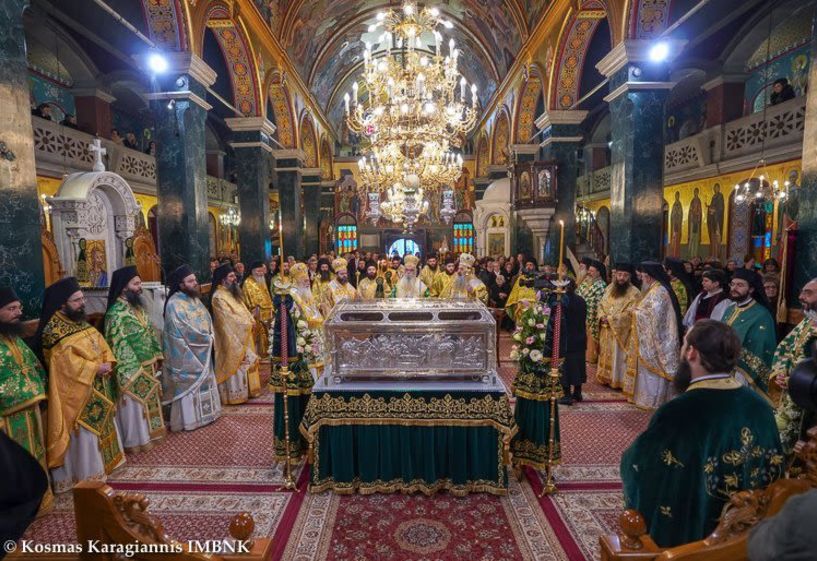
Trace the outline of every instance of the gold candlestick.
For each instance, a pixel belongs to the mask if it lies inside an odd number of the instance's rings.
[[[289,422],[288,394],[288,382],[291,374],[288,367],[288,332],[283,323],[287,321],[285,296],[287,292],[284,285],[283,267],[284,259],[283,244],[282,221],[281,211],[279,209],[279,237],[280,269],[279,273],[281,286],[278,292],[281,297],[281,307],[279,311],[279,327],[280,345],[279,349],[281,361],[281,376],[283,384],[283,414],[285,445],[285,474],[284,489],[297,491],[297,485],[292,477],[291,454],[291,442]],[[287,337],[283,337],[286,331]]]
[[[549,382],[548,392],[549,414],[548,441],[548,454],[546,466],[546,477],[542,490],[538,496],[540,498],[557,492],[553,474],[555,463],[554,453],[555,449],[555,429],[557,402],[559,397],[560,379],[559,365],[561,360],[559,356],[561,329],[561,320],[564,312],[561,301],[561,297],[565,292],[566,282],[557,281],[555,291],[557,302],[557,308],[554,319],[556,323],[553,330],[551,368],[548,374]]]
[[[560,229],[559,254],[559,261],[557,265],[557,272],[559,272],[559,278],[562,278],[563,274],[561,272],[564,265],[564,221],[559,219]]]

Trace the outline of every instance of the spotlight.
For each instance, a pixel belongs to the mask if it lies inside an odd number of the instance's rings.
[[[163,73],[167,71],[169,66],[167,59],[163,55],[154,52],[149,55],[148,60],[148,66],[154,74],[159,74]]]
[[[650,60],[656,63],[664,62],[668,57],[670,53],[669,45],[665,42],[659,42],[652,47],[649,52],[649,56]]]

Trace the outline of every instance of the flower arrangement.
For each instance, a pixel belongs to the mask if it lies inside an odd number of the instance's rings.
[[[542,302],[536,302],[523,312],[512,336],[515,343],[511,348],[510,359],[518,361],[521,371],[526,372],[538,371],[544,369],[546,363],[549,358],[545,356],[543,351],[547,334],[547,329],[551,313],[550,307]]]
[[[292,319],[296,329],[296,352],[302,355],[307,364],[312,365],[322,360],[321,351],[320,339],[317,332],[309,328],[308,323],[304,318],[299,306],[295,305],[291,312]]]

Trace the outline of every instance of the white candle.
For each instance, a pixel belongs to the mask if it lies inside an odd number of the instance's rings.
[[[349,94],[348,92],[344,94],[345,111],[348,116],[349,113],[349,105],[350,99]]]
[[[466,88],[466,81],[464,77],[462,77],[460,81],[460,94],[461,101],[464,101],[465,94]]]
[[[352,102],[355,106],[357,104],[358,96],[358,89],[359,87],[357,82],[355,81],[353,84],[353,91]]]
[[[477,88],[476,84],[472,84],[471,88],[472,98],[472,103],[475,107],[477,101],[477,97],[476,92],[477,92]]]

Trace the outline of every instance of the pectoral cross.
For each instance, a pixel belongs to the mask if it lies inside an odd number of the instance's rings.
[[[93,167],[93,171],[98,172],[105,171],[105,166],[101,157],[106,154],[107,150],[101,146],[101,141],[96,137],[89,146],[87,150],[95,155],[95,161]]]

